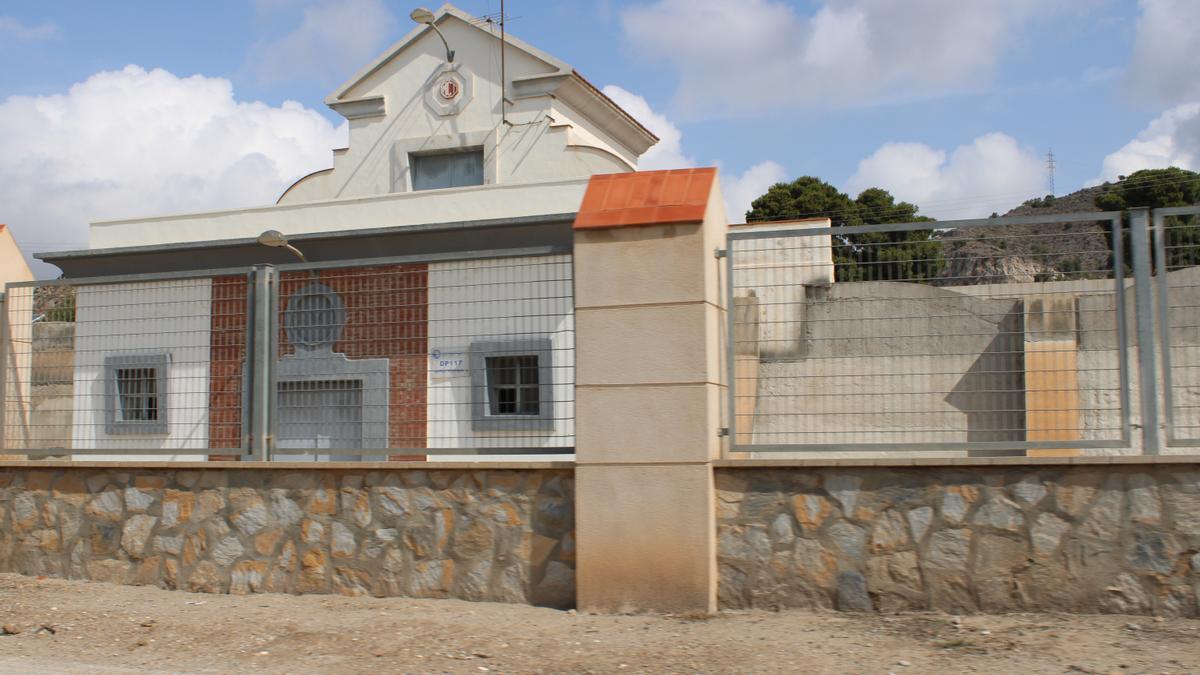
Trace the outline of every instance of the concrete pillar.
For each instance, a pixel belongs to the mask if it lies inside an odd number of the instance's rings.
[[[586,611],[716,611],[716,531],[712,460],[720,454],[723,324],[722,261],[714,258],[714,249],[723,248],[727,224],[714,168],[593,176],[575,224],[576,344],[576,460],[577,592],[579,608]]]

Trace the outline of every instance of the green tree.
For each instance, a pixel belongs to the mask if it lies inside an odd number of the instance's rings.
[[[1138,207],[1159,208],[1200,204],[1200,173],[1174,167],[1163,169],[1140,170],[1114,183],[1105,183],[1102,190],[1093,201],[1096,207],[1106,211],[1121,211]],[[1200,264],[1200,227],[1195,216],[1168,216],[1164,221],[1168,270]],[[1124,260],[1127,270],[1130,265],[1131,255],[1127,232],[1124,237]]]
[[[840,234],[837,229],[857,225],[915,222],[934,222],[931,218],[919,215],[917,206],[907,202],[899,202],[886,190],[875,188],[864,190],[854,199],[819,178],[804,176],[790,183],[776,183],[763,195],[753,201],[746,215],[747,222],[772,221],[803,218],[830,217],[833,227],[835,271],[837,281],[927,281],[936,277],[944,265],[941,242],[933,238],[933,230],[898,231]]]

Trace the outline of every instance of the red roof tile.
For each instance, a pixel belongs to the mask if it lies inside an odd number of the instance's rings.
[[[703,219],[716,175],[716,168],[701,168],[594,175],[590,180],[574,224],[574,229],[596,229],[699,222]]]

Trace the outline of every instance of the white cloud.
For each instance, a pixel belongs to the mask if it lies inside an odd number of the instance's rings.
[[[664,115],[654,110],[644,98],[615,85],[606,85],[601,91],[661,139],[638,160],[638,170],[652,170],[694,167],[698,163],[683,150],[682,131]],[[786,170],[776,162],[768,160],[755,164],[739,175],[721,172],[720,177],[721,187],[729,222],[738,223],[744,222],[745,214],[753,200],[763,194],[772,184],[786,180]]]
[[[1121,148],[1105,157],[1101,177],[1095,181],[1114,180],[1121,175],[1128,175],[1138,170],[1174,166],[1191,170],[1200,170],[1200,102],[1190,102],[1171,108],[1155,119],[1131,141]]]
[[[745,223],[745,216],[753,200],[763,195],[774,184],[787,181],[789,177],[784,167],[773,161],[764,161],[752,166],[740,175],[722,174],[720,180],[729,223]]]
[[[852,196],[872,186],[888,190],[898,199],[918,204],[923,214],[941,218],[965,218],[986,216],[994,211],[1002,212],[1029,198],[1045,193],[1044,172],[1041,157],[1033,149],[1020,146],[1015,139],[1002,133],[990,133],[974,139],[971,143],[957,147],[951,153],[920,143],[887,143],[859,163],[856,171],[847,182],[845,189]]]
[[[621,15],[624,38],[639,57],[668,61],[680,74],[677,103],[690,114],[743,112],[767,109],[782,104],[841,105],[936,94],[948,90],[975,87],[989,76],[999,58],[1014,42],[1014,29],[1035,15],[1043,16],[1065,4],[1059,0],[973,0],[967,3],[944,0],[824,0],[812,14],[803,14],[779,0],[744,0],[736,3],[717,0],[659,0],[625,9]]]
[[[0,42],[5,38],[17,40],[38,40],[51,38],[59,36],[59,26],[53,22],[47,21],[34,26],[27,25],[15,18],[0,15]]]
[[[639,159],[638,166],[640,170],[649,170],[683,168],[695,166],[695,161],[682,152],[682,132],[664,116],[654,111],[644,97],[632,93],[616,85],[607,85],[602,88],[603,93],[658,137],[660,141],[653,146]]]
[[[99,72],[61,94],[46,96],[12,96],[0,103],[0,221],[8,223],[26,252],[87,247],[87,222],[103,219],[273,203],[283,189],[298,177],[331,164],[331,149],[346,145],[347,126],[335,127],[318,113],[291,101],[274,108],[259,102],[237,102],[229,80],[199,76],[181,78],[159,68],[149,72],[132,64],[122,70]]]
[[[251,49],[250,66],[261,82],[276,82],[297,79],[343,82],[365,64],[375,58],[396,29],[396,20],[381,0],[322,0],[304,7],[300,24],[290,33],[278,39],[259,43]],[[258,4],[260,12],[292,8],[292,3],[275,1]]]
[[[1200,99],[1200,3],[1195,0],[1140,0],[1141,13],[1137,22],[1130,66],[1127,73],[1127,86],[1136,95],[1149,97],[1162,103],[1171,104]]]

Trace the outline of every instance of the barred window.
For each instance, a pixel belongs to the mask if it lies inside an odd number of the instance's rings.
[[[115,372],[119,405],[118,412],[118,419],[123,422],[138,421],[157,421],[159,409],[157,386],[157,369],[153,367],[141,367],[139,368],[118,368]]]
[[[490,415],[539,415],[539,364],[537,355],[486,357],[486,374]]]
[[[553,429],[553,370],[551,341],[547,338],[521,338],[505,341],[476,342],[470,346],[469,366],[472,383],[472,428],[477,431],[521,431]]]
[[[168,408],[168,372],[170,359],[168,354],[140,355],[106,356],[105,363],[105,393],[106,433],[112,435],[141,434],[167,434]]]

